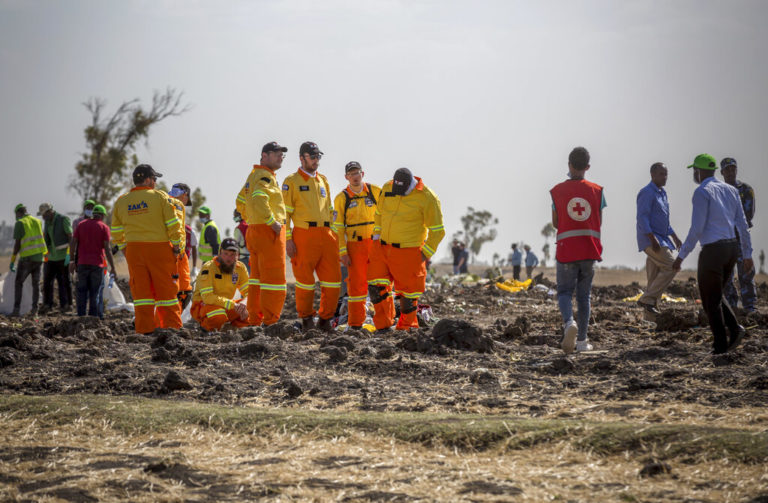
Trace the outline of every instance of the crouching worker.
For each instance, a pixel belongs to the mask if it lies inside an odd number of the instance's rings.
[[[228,322],[235,327],[242,327],[249,326],[247,304],[241,300],[236,302],[234,298],[236,291],[240,291],[243,297],[247,296],[249,274],[244,264],[238,260],[239,250],[236,240],[226,237],[221,243],[218,256],[203,264],[196,283],[191,309],[191,316],[201,324],[202,328],[208,331],[219,330],[224,324]]]

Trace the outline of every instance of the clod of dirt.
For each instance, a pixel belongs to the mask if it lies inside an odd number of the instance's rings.
[[[673,332],[684,331],[699,325],[699,317],[688,311],[665,310],[656,316],[656,330],[659,331]]]
[[[13,348],[0,348],[0,368],[8,367],[14,364],[18,361],[18,356],[14,349]]]
[[[523,493],[523,490],[517,487],[504,484],[497,484],[492,482],[481,480],[472,481],[464,483],[464,488],[458,494],[481,493],[499,495],[518,495]]]
[[[350,337],[346,336],[341,336],[330,339],[327,339],[320,344],[321,347],[332,346],[343,347],[349,351],[354,350],[356,345],[354,340]]]
[[[153,350],[151,360],[157,362],[169,362],[171,359],[171,353],[163,347],[160,347]]]
[[[712,360],[713,365],[717,367],[730,365],[738,361],[739,358],[733,353],[726,353],[724,354],[713,355]]]
[[[271,352],[272,348],[267,342],[262,340],[249,343],[244,345],[239,348],[239,354],[244,357],[261,357]]]
[[[157,329],[155,332],[155,338],[151,345],[154,348],[163,347],[168,350],[175,350],[183,345],[181,338],[172,331],[165,329]]]
[[[281,385],[285,391],[287,396],[291,398],[295,398],[303,394],[303,390],[299,384],[293,379],[286,379],[281,382]]]
[[[478,368],[473,370],[470,376],[470,381],[475,384],[494,383],[498,383],[498,378],[492,372],[485,368]]]
[[[376,349],[375,357],[378,359],[390,359],[396,354],[396,350],[395,346],[388,342],[384,341],[377,341],[374,345]]]
[[[22,351],[26,351],[28,348],[26,341],[19,335],[15,334],[1,338],[0,339],[0,347],[7,347]]]
[[[179,390],[191,390],[192,386],[186,378],[174,370],[170,370],[166,376],[163,385],[163,389],[169,392]]]
[[[242,336],[237,332],[232,331],[223,332],[220,336],[220,342],[225,343],[242,342]]]
[[[281,321],[264,328],[264,334],[270,337],[275,337],[284,340],[288,339],[298,333],[298,331],[292,323],[284,321]]]
[[[240,335],[243,341],[248,341],[263,333],[263,329],[260,327],[246,327],[239,330]]]
[[[639,477],[654,477],[659,475],[671,473],[671,467],[667,463],[659,462],[651,462],[644,465],[643,467],[639,472]]]
[[[484,353],[492,352],[494,347],[494,342],[490,337],[484,336],[480,327],[463,320],[442,319],[432,328],[432,338],[439,344],[458,349],[469,350]]]
[[[768,376],[761,375],[750,381],[749,386],[754,389],[761,390],[768,390]]]
[[[563,374],[572,372],[575,370],[575,366],[574,362],[570,359],[566,357],[562,357],[556,359],[551,362],[550,367],[551,370],[558,374]]]
[[[328,361],[331,363],[339,362],[343,361],[347,359],[348,353],[347,349],[343,347],[333,346],[325,346],[319,350],[328,355],[329,357]]]

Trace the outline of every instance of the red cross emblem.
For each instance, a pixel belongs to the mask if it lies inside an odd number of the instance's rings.
[[[585,221],[591,216],[591,205],[584,198],[578,197],[574,197],[568,202],[567,211],[570,218],[577,221]]]

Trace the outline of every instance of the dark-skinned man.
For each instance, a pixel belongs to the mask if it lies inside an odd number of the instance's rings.
[[[739,286],[737,290],[732,279],[726,282],[724,294],[726,299],[733,308],[737,307],[739,297],[741,297],[743,309],[748,312],[755,312],[757,298],[755,280],[755,270],[753,266],[748,272],[745,268],[742,256],[738,255],[736,267],[736,274]],[[737,179],[737,163],[734,158],[728,157],[722,160],[720,164],[722,177],[726,183],[736,188],[739,194],[749,229],[753,226],[752,220],[755,212],[755,198],[754,191],[751,186]]]
[[[636,222],[638,249],[646,254],[646,271],[648,283],[645,291],[638,301],[639,305],[653,315],[659,314],[657,306],[662,295],[674,278],[677,272],[671,267],[674,261],[673,251],[679,249],[682,243],[670,225],[670,212],[667,194],[663,187],[667,184],[668,170],[662,162],[656,162],[650,168],[651,181],[638,193],[636,201],[637,211]]]
[[[39,206],[38,215],[42,216],[44,223],[43,234],[48,251],[43,268],[43,304],[40,311],[42,315],[53,308],[54,300],[54,281],[58,286],[60,308],[63,313],[70,311],[72,303],[72,294],[71,283],[68,269],[69,247],[72,236],[72,227],[69,217],[55,211],[50,203],[44,203]]]
[[[333,210],[329,185],[326,177],[318,172],[319,163],[323,154],[314,142],[306,142],[301,145],[299,154],[301,166],[297,171],[286,178],[282,187],[287,217],[286,240],[286,250],[291,262],[296,282],[296,304],[297,312],[302,321],[302,330],[306,331],[314,327],[314,315],[318,314],[319,319],[317,328],[329,332],[333,330],[331,321],[335,313],[341,285],[341,276],[338,245],[336,235],[331,228]],[[321,286],[321,294],[319,311],[313,310],[315,273]]]
[[[739,345],[744,335],[744,328],[740,326],[730,306],[723,296],[724,285],[731,277],[741,249],[745,271],[753,268],[751,240],[743,208],[736,188],[716,178],[717,162],[710,154],[699,154],[688,168],[693,168],[693,179],[699,186],[695,189],[692,200],[692,220],[690,230],[673,264],[673,268],[679,272],[683,260],[692,252],[698,242],[702,244],[698,260],[697,277],[702,304],[707,316],[713,336],[713,354],[722,354],[734,349]]]
[[[104,269],[107,263],[110,268],[110,273],[116,276],[116,272],[110,246],[111,237],[109,227],[102,221],[106,215],[106,209],[101,205],[95,205],[90,217],[81,221],[74,232],[71,243],[71,252],[74,258],[69,265],[70,273],[77,272],[76,292],[77,316],[83,316],[88,315],[103,318],[103,311],[100,306],[99,300],[104,284]]]
[[[347,267],[348,315],[348,326],[352,329],[361,329],[366,317],[367,276],[369,257],[371,248],[376,206],[380,196],[381,189],[374,185],[363,183],[364,173],[360,164],[354,160],[345,165],[345,177],[349,183],[347,187],[334,198],[334,229],[337,235],[341,263]]]
[[[211,211],[209,207],[205,206],[201,206],[198,211],[198,217],[203,225],[200,236],[198,247],[198,253],[202,263],[208,262],[218,255],[218,250],[221,240],[219,229],[211,217]]]
[[[19,316],[23,290],[23,284],[28,276],[32,275],[32,308],[30,314],[37,315],[40,290],[40,274],[43,262],[47,249],[43,235],[42,224],[40,220],[28,214],[25,206],[20,203],[14,209],[16,221],[13,234],[14,244],[12,255],[10,261],[10,272],[16,272],[14,287],[14,305],[11,316]],[[19,261],[18,269],[14,266],[18,255]]]
[[[236,200],[237,212],[244,217],[247,224],[245,232],[245,243],[249,253],[248,309],[250,325],[271,325],[279,321],[286,296],[285,260],[286,250],[286,230],[285,226],[286,212],[282,191],[274,175],[281,167],[287,148],[273,141],[265,144],[262,148],[260,163],[254,166]]]
[[[394,282],[395,292],[400,298],[400,314],[396,328],[400,331],[418,327],[417,311],[419,297],[424,293],[426,278],[426,261],[433,256],[445,234],[440,202],[436,195],[423,182],[420,177],[415,177],[408,168],[399,168],[394,175],[382,188],[374,216],[374,232],[368,271],[368,282],[369,294],[375,310],[374,323],[377,330],[381,333],[389,331],[394,321],[395,311],[392,291]]]
[[[181,328],[181,309],[178,298],[177,259],[182,252],[184,229],[176,213],[176,209],[167,194],[155,188],[157,178],[162,176],[149,165],[141,164],[133,170],[134,187],[127,193],[120,196],[114,204],[111,226],[112,239],[119,249],[124,249],[130,276],[130,286],[135,308],[135,328],[138,333],[148,334],[156,329],[155,312],[157,308],[161,328]]]
[[[240,291],[242,297],[248,296],[248,272],[244,264],[238,260],[239,248],[234,238],[225,238],[221,243],[218,256],[210,261],[203,264],[195,287],[190,313],[195,320],[199,322],[204,330],[208,331],[219,330],[228,321],[233,327],[244,327],[249,325],[249,313],[245,303],[234,300],[236,292]]]

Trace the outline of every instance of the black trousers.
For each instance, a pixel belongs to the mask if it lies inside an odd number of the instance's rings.
[[[53,261],[50,260],[43,265],[43,306],[49,308],[53,307],[54,300],[53,291],[53,287],[54,279],[58,284],[58,289],[60,304],[63,309],[72,305],[72,293],[70,277],[67,264],[65,266],[65,260]]]
[[[520,278],[521,266],[519,265],[514,265],[513,268],[513,279],[518,280],[519,282]]]
[[[730,306],[723,296],[725,284],[732,276],[734,267],[737,260],[739,243],[735,240],[725,240],[703,246],[699,255],[697,279],[703,307],[707,315],[714,339],[713,348],[716,353],[725,352],[729,344],[729,340],[726,328],[735,336],[738,331],[738,322]]]
[[[14,305],[14,311],[18,311],[20,308],[23,290],[23,284],[28,276],[32,275],[32,308],[36,309],[38,306],[40,290],[40,274],[42,262],[20,259],[18,263],[18,269],[15,276]]]

